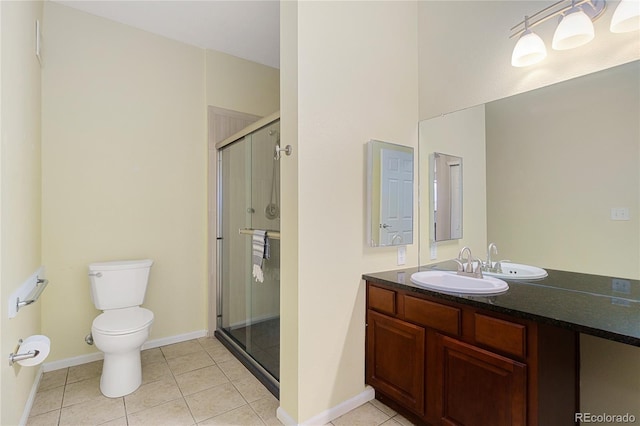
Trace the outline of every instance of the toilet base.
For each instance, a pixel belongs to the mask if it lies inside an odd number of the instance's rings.
[[[142,375],[140,351],[133,351],[132,353],[124,354],[105,354],[102,373],[100,381],[100,390],[106,397],[115,398],[127,395],[135,391],[142,384]]]

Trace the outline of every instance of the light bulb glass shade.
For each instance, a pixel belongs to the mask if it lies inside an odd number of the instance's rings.
[[[610,28],[611,32],[618,33],[628,32],[640,29],[640,0],[621,0],[616,9],[612,17]]]
[[[511,64],[515,67],[523,67],[531,65],[541,61],[547,56],[547,53],[545,45],[542,39],[536,34],[529,30],[527,30],[522,35],[517,42],[513,50]]]
[[[575,48],[583,45],[594,39],[594,27],[590,18],[578,7],[574,7],[562,18],[555,31],[552,43],[552,48],[556,50],[563,50]]]

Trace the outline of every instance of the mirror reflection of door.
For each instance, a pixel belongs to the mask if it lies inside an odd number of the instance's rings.
[[[462,185],[462,169],[460,160],[446,162],[449,170],[450,186],[451,220],[450,227],[451,239],[462,239],[462,193],[461,189]]]
[[[381,149],[381,192],[380,196],[381,202],[379,233],[379,240],[382,245],[412,244],[413,220],[413,204],[412,200],[413,182],[413,157],[411,153],[388,149]]]

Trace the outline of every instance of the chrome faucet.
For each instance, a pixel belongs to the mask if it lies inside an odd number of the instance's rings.
[[[498,254],[497,246],[494,243],[490,243],[487,250],[487,259],[485,265],[485,270],[489,271],[493,271],[492,252],[496,255]]]
[[[472,256],[471,251],[469,247],[465,246],[460,251],[458,257],[455,261],[458,265],[458,269],[457,274],[462,275],[483,279],[482,270],[482,262],[478,260],[478,263],[475,269],[475,271],[473,266],[474,260]],[[467,257],[465,258],[465,252]]]

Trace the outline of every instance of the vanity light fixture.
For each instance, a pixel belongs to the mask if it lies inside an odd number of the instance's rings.
[[[547,56],[547,53],[545,45],[542,39],[535,33],[529,29],[528,18],[529,17],[525,16],[524,24],[525,30],[520,37],[513,50],[511,64],[516,67],[522,67],[531,65],[541,61]]]
[[[581,6],[575,6],[575,1],[572,1],[572,7],[562,17],[557,27],[553,37],[552,44],[553,49],[558,50],[565,50],[575,48],[583,45],[593,40],[595,35],[593,23],[591,19],[583,10]]]
[[[529,16],[525,16],[524,20],[511,28],[510,38],[519,37],[512,54],[512,66],[517,67],[523,67],[535,64],[546,58],[546,48],[542,39],[533,32],[532,28],[558,16],[559,22],[553,37],[552,46],[554,50],[563,50],[575,48],[584,45],[593,39],[595,35],[593,21],[600,17],[606,8],[606,0],[561,0]],[[610,28],[613,33],[634,31],[640,29],[640,0],[621,0],[618,5],[613,15]]]
[[[613,15],[610,26],[610,31],[614,33],[619,33],[628,32],[640,29],[640,0],[621,0]]]

